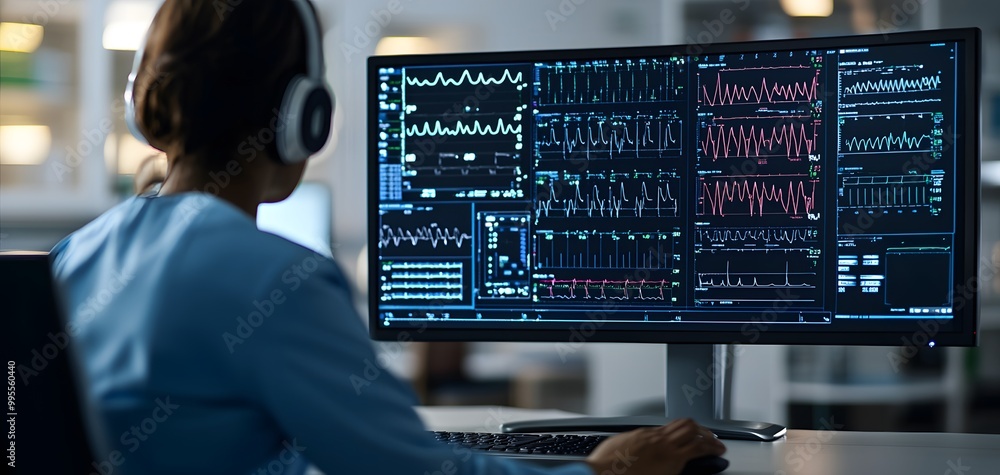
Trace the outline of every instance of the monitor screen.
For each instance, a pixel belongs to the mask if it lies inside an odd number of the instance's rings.
[[[375,338],[563,341],[581,335],[589,341],[795,343],[900,345],[917,335],[922,345],[975,343],[979,165],[979,32],[973,29],[840,38],[614,49],[383,57],[369,58],[370,324]]]

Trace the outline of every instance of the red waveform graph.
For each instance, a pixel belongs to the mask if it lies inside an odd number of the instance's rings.
[[[813,214],[816,207],[815,198],[817,180],[810,180],[802,175],[777,175],[771,176],[760,175],[754,176],[731,177],[726,179],[709,180],[701,179],[698,214],[716,216],[738,215],[747,216],[785,215],[799,218]]]
[[[815,152],[817,147],[818,123],[802,124],[787,124],[775,127],[759,127],[755,125],[734,127],[729,125],[708,125],[705,134],[705,139],[699,143],[706,157],[710,157],[714,161],[720,158],[758,158],[774,156],[799,157]]]
[[[770,79],[766,76],[760,77],[759,83],[756,79],[748,81],[723,80],[723,73],[728,72],[751,71],[761,70],[765,68],[727,69],[721,70],[717,73],[714,88],[707,84],[702,83],[699,95],[699,102],[711,106],[741,104],[766,104],[797,102],[806,102],[814,100],[818,97],[819,79],[818,69],[813,76],[799,81],[789,81],[785,79]],[[789,66],[787,67],[766,68],[770,70],[812,70],[807,66]]]

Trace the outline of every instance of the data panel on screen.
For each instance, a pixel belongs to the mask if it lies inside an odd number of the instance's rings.
[[[861,330],[898,319],[952,318],[958,182],[955,136],[959,88],[959,42],[691,55],[651,55],[539,60],[524,52],[524,61],[381,65],[374,104],[377,147],[377,309],[380,326],[419,321],[460,328],[553,328],[591,319],[596,311],[614,328],[660,329],[659,324],[707,328],[756,322],[766,313],[769,322],[793,328]]]

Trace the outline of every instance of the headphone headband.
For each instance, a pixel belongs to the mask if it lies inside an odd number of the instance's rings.
[[[319,21],[313,9],[307,0],[291,0],[299,12],[301,18],[303,23],[307,50],[307,71],[309,76],[319,80],[323,80],[325,72],[323,55],[322,50],[322,36],[319,30]]]

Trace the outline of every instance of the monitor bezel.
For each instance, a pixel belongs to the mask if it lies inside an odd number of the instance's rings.
[[[962,131],[955,140],[964,156],[956,164],[956,176],[965,176],[966,187],[956,181],[956,209],[961,210],[965,229],[960,259],[954,260],[957,291],[971,291],[971,297],[962,296],[965,305],[954,314],[961,329],[949,332],[941,331],[930,335],[919,327],[911,331],[837,332],[769,331],[766,322],[759,322],[753,331],[709,331],[679,330],[658,331],[602,329],[599,322],[574,324],[564,329],[465,329],[422,327],[385,327],[379,324],[377,305],[378,272],[368,272],[368,317],[370,338],[383,341],[498,341],[575,342],[583,338],[589,342],[617,342],[640,343],[868,345],[893,346],[974,346],[978,344],[980,305],[978,293],[981,178],[980,173],[981,151],[981,30],[976,27],[882,34],[771,40],[703,45],[674,45],[608,48],[386,56],[372,56],[367,59],[368,205],[368,261],[370,270],[378,266],[378,194],[379,188],[377,136],[378,104],[378,70],[383,67],[412,66],[455,63],[460,64],[588,60],[636,57],[742,53],[778,50],[803,50],[941,42],[960,42],[965,45],[959,59],[966,103],[965,113],[956,119],[956,130]]]

